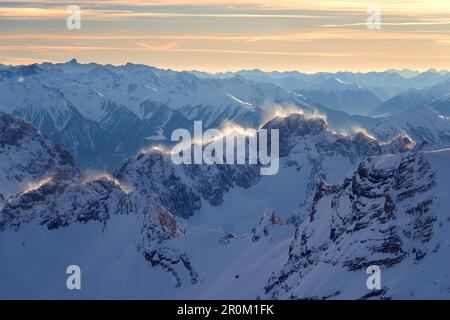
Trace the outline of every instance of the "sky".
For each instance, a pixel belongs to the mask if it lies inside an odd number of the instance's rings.
[[[267,71],[295,70],[309,73],[323,71],[375,71],[406,68],[414,70],[439,69],[450,69],[450,0],[377,0],[371,1],[287,0],[128,0],[90,1],[19,0],[15,1],[0,1],[0,64],[18,65],[45,62],[63,62],[74,58],[83,63],[92,62],[120,65],[128,62],[139,63],[177,70],[198,70],[211,72],[232,71],[256,68]],[[68,29],[66,21],[72,13],[67,11],[68,5],[78,5],[80,9],[81,29]],[[379,29],[368,29],[367,19],[374,13],[367,8],[380,8],[381,25]]]

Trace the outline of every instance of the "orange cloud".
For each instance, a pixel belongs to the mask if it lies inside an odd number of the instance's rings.
[[[414,0],[378,0],[374,1],[358,0],[346,0],[342,1],[330,0],[229,0],[153,0],[150,2],[147,0],[79,0],[75,3],[82,5],[97,6],[121,6],[134,7],[182,6],[199,7],[203,6],[236,8],[250,6],[257,8],[280,10],[309,10],[322,11],[326,10],[335,11],[365,11],[371,2],[376,3],[383,11],[390,12],[394,12],[407,14],[412,12],[417,13],[431,13],[429,12],[441,13],[450,11],[450,2],[447,0],[424,0],[420,1]],[[45,5],[60,4],[61,0],[44,0],[40,1],[34,0],[15,0],[15,3],[34,3],[37,5]]]
[[[32,58],[22,57],[1,56],[0,56],[0,61],[2,64],[9,65],[27,65],[37,63],[50,62],[54,62],[54,61],[47,59]]]

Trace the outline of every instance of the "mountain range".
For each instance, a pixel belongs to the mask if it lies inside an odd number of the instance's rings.
[[[425,140],[429,143],[437,143],[441,146],[448,146],[448,131],[443,129],[437,132],[425,126],[412,131],[409,124],[400,124],[394,115],[424,104],[436,110],[437,114],[430,128],[446,126],[448,110],[445,96],[448,91],[447,73],[438,72],[433,70],[406,78],[394,72],[358,74],[346,73],[305,75],[297,72],[283,73],[266,73],[256,70],[215,76],[202,73],[179,72],[130,63],[122,66],[82,64],[72,60],[66,63],[46,63],[14,67],[5,67],[0,70],[0,111],[10,113],[29,121],[52,140],[71,153],[77,166],[83,169],[93,169],[111,172],[140,150],[156,145],[172,145],[169,134],[178,128],[192,129],[194,120],[201,120],[205,128],[216,128],[230,122],[249,127],[257,127],[278,108],[296,108],[311,113],[319,113],[326,117],[329,124],[336,130],[350,131],[364,129],[376,137],[385,140],[393,139],[398,135],[397,128],[414,139]],[[406,91],[386,101],[379,97],[374,83],[380,83],[390,88],[400,84]],[[433,83],[440,83],[431,88],[417,89]],[[381,131],[381,127],[387,127],[386,131]]]
[[[118,66],[72,62],[0,68],[0,271],[0,298],[59,299],[137,298],[146,299],[445,299],[450,297],[448,250],[450,246],[449,186],[450,124],[446,114],[447,74],[431,70],[425,73],[390,70],[383,73],[354,74],[348,73],[306,75],[298,73],[267,73],[256,71],[213,75],[195,72],[180,72],[133,64]],[[279,130],[280,170],[275,176],[260,176],[260,164],[175,165],[171,159],[171,133],[178,128],[192,129],[194,120],[201,120],[206,128],[216,128],[225,124],[260,130]],[[66,290],[66,267],[73,264],[80,266],[82,273],[82,290]],[[368,290],[366,267],[379,265],[382,276],[382,289]],[[377,90],[388,92],[389,84],[379,79],[398,81],[395,96],[383,97]],[[298,87],[289,77],[305,84]],[[205,141],[201,148],[207,148],[211,142]],[[422,82],[419,89],[412,85]]]
[[[168,154],[156,148],[138,153],[112,175],[101,173],[84,173],[74,167],[71,158],[30,125],[13,116],[1,113],[2,157],[16,158],[16,164],[3,172],[1,176],[25,177],[15,181],[16,193],[3,194],[4,202],[0,214],[0,245],[2,285],[0,296],[34,298],[245,298],[249,299],[264,298],[291,299],[302,298],[364,298],[444,297],[448,295],[446,267],[436,274],[433,266],[446,264],[448,216],[445,210],[447,174],[445,163],[450,155],[447,151],[425,153],[414,150],[414,144],[406,136],[385,145],[362,133],[347,137],[333,132],[323,118],[308,118],[295,112],[284,117],[276,116],[265,123],[262,128],[280,130],[281,169],[278,175],[262,177],[253,165],[173,165]],[[384,289],[369,296],[365,287],[365,266],[376,263],[383,267],[386,277]],[[83,269],[83,290],[74,293],[65,289],[64,266],[75,262]],[[408,278],[415,274],[434,281],[423,288],[412,286]],[[38,177],[32,174],[36,166],[46,168],[48,158],[54,159],[50,169]],[[42,161],[32,166],[18,166],[33,161],[35,153],[40,153]],[[394,280],[404,271],[404,284]]]

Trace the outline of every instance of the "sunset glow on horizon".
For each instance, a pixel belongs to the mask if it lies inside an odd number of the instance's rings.
[[[298,70],[302,72],[335,71],[378,71],[395,68],[402,69],[425,70],[430,68],[450,69],[450,0],[421,1],[408,0],[400,1],[381,0],[372,3],[381,9],[382,26],[380,30],[369,30],[365,24],[370,14],[366,11],[372,2],[352,0],[346,1],[311,0],[301,1],[246,0],[240,1],[229,0],[193,1],[182,0],[126,1],[119,0],[105,1],[83,1],[71,2],[48,0],[41,1],[27,0],[0,2],[0,64],[18,65],[45,62],[64,62],[74,58],[83,63],[92,62],[120,65],[128,62],[139,63],[177,70],[199,70],[211,72],[232,71],[257,68],[268,71]],[[81,9],[81,30],[69,30],[66,26],[68,5],[78,5]]]

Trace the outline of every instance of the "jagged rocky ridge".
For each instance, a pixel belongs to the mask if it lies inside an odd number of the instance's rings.
[[[171,211],[164,207],[156,193],[141,194],[133,191],[111,176],[104,174],[87,176],[74,167],[70,156],[48,140],[30,125],[19,119],[6,114],[0,114],[1,138],[1,156],[8,160],[2,163],[11,165],[2,171],[6,175],[2,183],[6,183],[12,176],[18,181],[14,181],[17,193],[8,197],[4,196],[6,201],[0,212],[0,232],[7,230],[19,230],[22,225],[30,223],[41,225],[50,230],[68,227],[76,223],[85,223],[96,221],[106,226],[110,218],[115,215],[137,215],[142,217],[140,233],[135,235],[136,247],[152,266],[161,267],[177,277],[176,265],[180,264],[184,268],[188,268],[194,283],[196,277],[195,272],[189,264],[189,259],[184,255],[171,248],[165,247],[164,242],[178,236],[182,231]],[[20,183],[25,177],[34,182],[31,186],[26,185],[21,187]]]
[[[221,206],[225,194],[235,187],[247,189],[259,182],[261,178],[260,171],[260,165],[173,165],[169,153],[158,148],[152,148],[139,154],[134,158],[129,160],[116,172],[114,177],[144,194],[157,194],[162,203],[176,215],[185,218],[192,216],[201,206],[202,199],[207,201],[211,206]],[[311,119],[304,115],[295,113],[285,117],[276,117],[266,123],[261,129],[277,129],[280,133],[280,155],[282,159],[282,166],[295,168],[299,171],[303,165],[315,164],[310,179],[311,186],[317,182],[317,176],[327,177],[332,165],[330,158],[340,157],[345,159],[350,167],[365,156],[387,153],[397,153],[409,150],[415,145],[407,137],[400,137],[386,145],[361,133],[352,137],[339,135],[330,130],[325,120],[321,118]],[[346,174],[337,171],[337,175]]]
[[[6,113],[0,112],[0,176],[1,180],[0,189],[0,208],[7,199],[16,193],[27,188],[32,188],[39,181],[51,175],[52,171],[59,168],[71,167],[73,163],[71,156],[66,152],[43,136],[31,125]]]
[[[431,193],[437,182],[431,165],[415,153],[398,156],[372,157],[384,153],[399,153],[412,149],[412,142],[403,137],[386,145],[361,133],[353,137],[336,134],[329,129],[324,119],[295,114],[284,117],[275,117],[262,127],[280,129],[281,181],[285,174],[292,175],[297,184],[283,187],[289,189],[299,189],[295,200],[299,206],[295,212],[285,212],[279,210],[253,211],[249,222],[254,225],[239,233],[227,226],[234,217],[228,209],[231,195],[248,193],[277,181],[259,177],[259,166],[189,166],[174,166],[168,153],[157,149],[143,151],[123,165],[113,176],[106,175],[86,176],[69,164],[55,169],[48,180],[34,188],[22,191],[10,198],[0,213],[0,238],[5,250],[13,237],[11,232],[21,235],[33,225],[41,225],[39,230],[49,229],[64,240],[66,233],[81,232],[90,239],[90,229],[97,225],[101,226],[101,237],[117,236],[113,243],[119,261],[138,253],[137,261],[147,261],[147,268],[139,269],[140,262],[133,262],[138,276],[135,280],[146,279],[152,274],[151,281],[163,281],[150,297],[203,297],[224,297],[238,290],[246,298],[266,297],[273,298],[324,298],[346,296],[327,288],[314,295],[312,285],[304,289],[297,279],[318,267],[322,261],[320,253],[328,247],[353,248],[359,243],[353,240],[364,231],[374,225],[378,228],[367,235],[370,256],[329,254],[344,271],[355,275],[369,263],[377,262],[384,267],[391,267],[416,255],[414,263],[420,263],[421,257],[434,254],[429,244],[429,229],[439,222],[421,213],[422,209],[428,212],[438,203],[438,199],[422,198],[422,194]],[[338,212],[328,232],[316,234],[315,225],[327,228],[327,198],[336,198]],[[212,224],[208,221],[200,221],[202,209],[212,214],[212,210],[230,215],[227,224]],[[395,229],[397,210],[406,212],[415,217],[408,228]],[[355,178],[346,178],[341,186],[331,187],[319,181],[323,180],[338,184],[355,165],[367,156],[371,157],[359,165]],[[404,247],[397,241],[406,235],[404,231],[408,229],[415,244]],[[341,198],[352,198],[350,217]],[[382,159],[398,159],[398,166],[383,168],[390,161]],[[129,271],[132,265],[117,267],[120,272]],[[106,256],[98,264],[110,263],[112,257]],[[136,295],[145,298],[149,293],[143,290]],[[302,247],[304,233],[308,248]],[[383,297],[391,297],[390,291],[386,289]],[[130,243],[131,249],[123,248],[124,243]],[[100,245],[92,242],[92,251]],[[76,237],[72,236],[70,242],[73,247]],[[236,203],[237,210],[246,203]],[[128,230],[125,240],[119,237]],[[27,248],[17,249],[17,255]],[[88,291],[87,296],[93,296],[94,292]],[[268,199],[277,196],[267,194]],[[297,219],[289,219],[293,213]],[[46,242],[39,236],[44,247]],[[276,199],[281,203],[287,199]],[[116,293],[119,284],[115,282]],[[236,259],[240,263],[230,263]]]
[[[436,153],[408,153],[397,155],[370,157],[359,165],[357,169],[340,184],[332,186],[322,182],[317,188],[308,219],[297,227],[294,239],[289,249],[289,259],[280,271],[273,274],[265,289],[266,298],[291,299],[310,298],[314,299],[339,298],[361,299],[374,298],[414,298],[449,297],[448,269],[440,269],[449,263],[445,253],[450,244],[447,235],[450,218],[445,205],[448,191],[444,191],[448,171],[442,168],[442,162],[449,160],[450,152],[445,151]],[[364,274],[366,267],[376,265],[382,269],[385,279],[383,289],[368,294],[363,282],[355,282]]]

